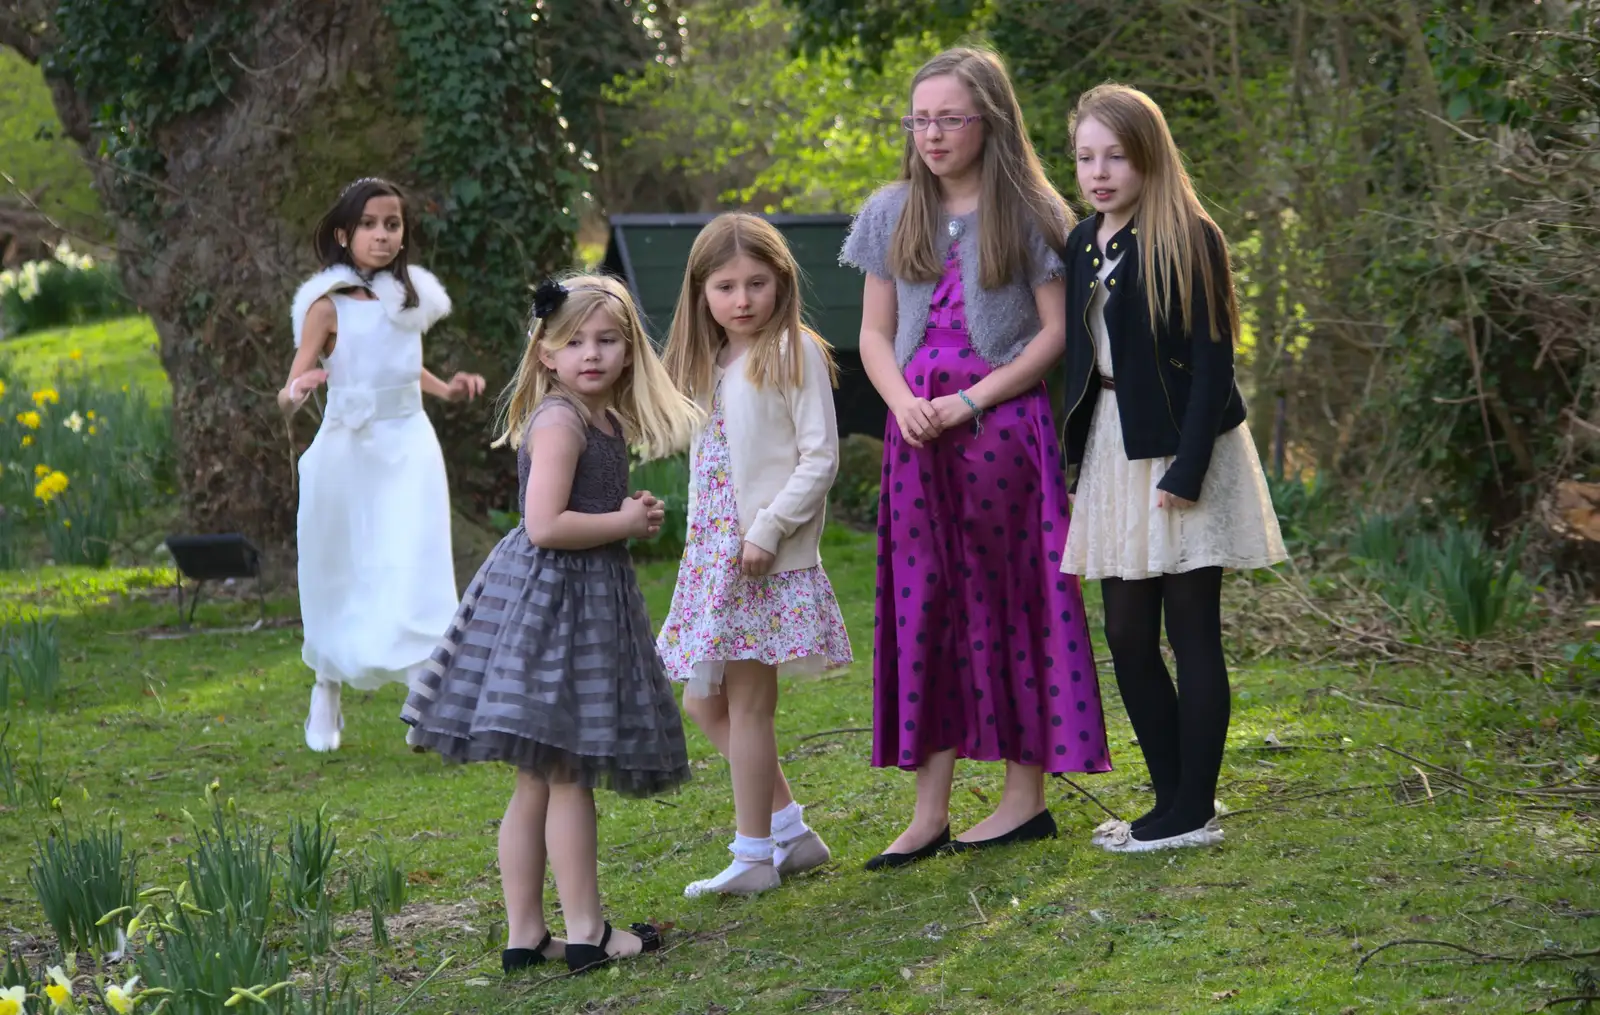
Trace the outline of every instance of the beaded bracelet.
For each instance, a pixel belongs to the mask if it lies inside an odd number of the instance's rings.
[[[975,432],[982,433],[982,421],[983,412],[966,393],[964,389],[957,392],[958,397],[973,411]]]

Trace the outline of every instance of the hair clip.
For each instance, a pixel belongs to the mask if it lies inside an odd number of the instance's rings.
[[[536,320],[544,320],[560,310],[569,294],[569,290],[563,285],[553,279],[545,279],[535,288],[533,299],[533,314]]]

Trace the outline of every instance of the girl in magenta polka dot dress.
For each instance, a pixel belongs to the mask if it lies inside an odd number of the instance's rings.
[[[873,764],[917,771],[917,808],[907,828],[868,868],[898,867],[934,855],[1052,837],[1057,831],[1044,799],[1044,773],[1110,770],[1096,674],[1077,580],[1058,571],[1069,515],[1063,468],[1042,377],[1062,355],[1066,326],[1060,248],[1071,216],[1041,171],[1003,65],[988,52],[958,48],[932,59],[913,79],[901,181],[874,194],[857,217],[840,259],[866,272],[861,347],[863,365],[890,409],[879,523]],[[947,812],[955,762],[959,758],[1007,762],[1004,795],[993,814],[952,840]]]
[[[684,706],[704,734],[730,762],[736,826],[732,862],[720,874],[690,883],[684,894],[753,894],[775,888],[782,879],[828,862],[828,846],[806,824],[779,765],[774,723],[780,675],[845,667],[853,660],[844,622],[819,554],[827,496],[837,470],[838,442],[832,392],[834,368],[828,344],[801,324],[799,268],[779,231],[754,215],[732,213],[718,216],[702,230],[692,247],[667,346],[665,363],[677,386],[705,407],[709,418],[692,445],[687,543],[671,608],[657,642],[671,678],[685,682]]]

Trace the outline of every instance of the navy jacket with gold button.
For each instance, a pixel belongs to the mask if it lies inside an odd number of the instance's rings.
[[[1102,252],[1096,241],[1100,215],[1084,218],[1070,234],[1064,254],[1068,277],[1066,372],[1066,450],[1068,465],[1081,465],[1098,397],[1116,396],[1125,452],[1133,460],[1175,456],[1158,487],[1181,498],[1197,502],[1216,438],[1245,421],[1245,407],[1233,376],[1233,335],[1226,334],[1213,341],[1206,297],[1197,268],[1192,285],[1192,327],[1186,332],[1173,285],[1173,304],[1163,324],[1152,323],[1143,286],[1136,226],[1124,227]],[[1108,254],[1122,259],[1106,280],[1108,295],[1104,311],[1109,335],[1115,390],[1102,389],[1088,319],[1090,300],[1098,286],[1098,262]],[[1219,265],[1225,254],[1219,238],[1211,253]]]

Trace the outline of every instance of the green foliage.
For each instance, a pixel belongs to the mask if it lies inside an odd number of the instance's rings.
[[[900,39],[926,34],[946,45],[963,35],[989,5],[982,0],[784,0],[796,13],[795,42],[803,51],[814,54],[832,50],[846,55],[854,69],[884,67]]]
[[[58,252],[55,260],[31,262],[16,271],[0,274],[0,336],[15,337],[47,329],[91,323],[128,314],[133,309],[122,293],[120,282],[106,265],[73,254],[63,246]]]
[[[419,211],[427,251],[456,283],[452,288],[462,321],[507,363],[521,349],[526,306],[517,294],[526,292],[532,275],[568,258],[585,183],[582,171],[588,161],[568,139],[556,92],[541,61],[543,27],[531,5],[510,8],[492,0],[389,0],[384,10],[396,34],[402,65],[396,80],[398,109],[423,123],[420,147],[410,171],[431,195]]]
[[[682,555],[687,538],[689,489],[691,480],[687,455],[681,454],[667,458],[633,464],[630,473],[630,485],[632,490],[647,490],[666,503],[666,520],[661,531],[653,540],[633,540],[631,547],[634,556],[641,559],[678,560]]]
[[[138,852],[125,852],[121,830],[109,827],[74,838],[66,821],[57,829],[52,826],[44,840],[36,844],[36,856],[28,875],[36,898],[64,953],[93,950],[110,951],[118,946],[119,922],[102,920],[111,913],[137,905],[137,880]]]
[[[5,153],[0,169],[14,180],[17,188],[29,196],[37,193],[39,206],[51,217],[96,240],[110,239],[89,174],[76,143],[62,136],[62,129],[43,71],[9,48],[0,47],[0,150]],[[6,197],[11,186],[3,184]]]
[[[1533,587],[1520,572],[1525,536],[1520,535],[1502,550],[1489,544],[1479,532],[1448,521],[1436,531],[1420,531],[1414,519],[1377,513],[1361,513],[1349,542],[1349,552],[1357,567],[1396,614],[1418,635],[1432,634],[1441,623],[1449,623],[1460,639],[1477,640],[1522,621],[1531,607]]]
[[[210,828],[195,825],[196,849],[186,862],[187,882],[197,905],[221,918],[229,931],[243,930],[246,938],[261,940],[272,915],[272,893],[274,858],[271,839],[263,829],[240,818],[230,800],[226,805],[211,795]]]
[[[5,553],[15,560],[28,541],[42,539],[56,563],[106,566],[128,524],[143,519],[169,502],[177,485],[169,409],[138,387],[106,376],[84,355],[57,368],[54,379],[34,389],[11,362],[0,359],[0,442],[10,445],[0,475],[0,505],[5,511],[5,525],[0,527]]]
[[[238,39],[248,37],[251,21],[246,0],[224,0],[193,10],[182,25],[175,23],[162,0],[129,0],[109,5],[98,0],[62,0],[56,11],[55,26],[62,42],[49,55],[46,72],[68,78],[96,116],[93,126],[101,140],[101,155],[113,168],[110,185],[115,195],[113,204],[140,219],[155,215],[160,178],[166,168],[155,137],[162,127],[179,118],[210,108],[227,95],[239,70],[233,61],[218,58]]]
[[[1296,554],[1314,550],[1325,541],[1340,506],[1335,499],[1332,486],[1319,473],[1307,478],[1300,474],[1282,477],[1267,474],[1267,483],[1281,532],[1289,549]]]
[[[895,176],[905,138],[897,123],[905,105],[907,85],[916,68],[940,48],[936,36],[915,32],[886,46],[881,70],[858,65],[850,54],[823,48],[809,54],[791,52],[788,43],[797,18],[777,0],[747,4],[736,0],[707,0],[686,12],[686,40],[678,61],[653,65],[607,92],[629,127],[619,136],[624,158],[639,166],[681,173],[711,191],[699,199],[785,212],[854,211],[869,193]]]
[[[1502,552],[1488,546],[1479,532],[1452,525],[1446,528],[1432,547],[1430,566],[1437,589],[1456,631],[1462,638],[1473,640],[1484,637],[1505,625],[1519,621],[1528,608],[1531,590],[1519,571],[1525,539],[1521,534]]]
[[[31,803],[39,809],[49,811],[65,791],[65,783],[57,776],[50,773],[45,764],[46,754],[43,725],[37,729],[35,752],[30,760],[22,763],[10,746],[5,743],[11,724],[8,718],[0,729],[0,795],[8,808],[19,808]]]
[[[4,676],[0,678],[0,709],[10,708],[13,690],[19,700],[31,706],[48,709],[53,708],[60,680],[60,641],[56,618],[36,615],[4,622],[0,627],[0,651],[3,655]]]
[[[853,433],[840,441],[840,456],[838,472],[830,493],[830,504],[835,520],[867,529],[877,524],[883,469],[883,443],[881,439]]]

